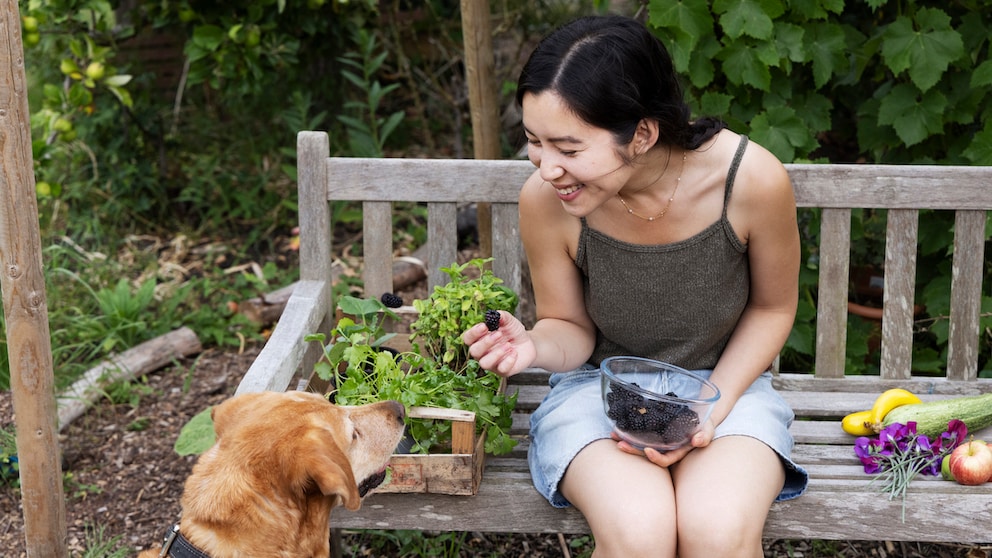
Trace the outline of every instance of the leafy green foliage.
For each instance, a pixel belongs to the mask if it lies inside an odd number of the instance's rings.
[[[411,338],[417,351],[458,370],[468,365],[471,360],[468,350],[461,339],[461,334],[473,325],[482,322],[487,310],[503,310],[511,313],[515,312],[518,301],[517,293],[502,285],[502,281],[484,266],[492,259],[475,259],[460,265],[456,264],[440,269],[450,277],[448,284],[436,286],[428,299],[412,301],[419,318],[411,326]],[[476,277],[469,276],[465,271],[472,271]]]
[[[418,406],[457,409],[475,413],[477,431],[486,433],[485,451],[495,454],[508,453],[516,444],[510,436],[511,414],[516,402],[516,394],[507,396],[500,393],[501,381],[499,376],[480,369],[477,361],[470,359],[457,367],[418,350],[397,353],[385,347],[392,334],[384,333],[382,320],[398,316],[375,298],[363,299],[346,296],[339,299],[338,306],[346,316],[339,319],[326,344],[324,334],[309,335],[308,340],[322,343],[324,358],[316,365],[315,372],[320,378],[331,381],[334,388],[331,395],[337,404],[355,405],[390,399],[398,401],[407,407]],[[413,452],[427,453],[433,449],[450,445],[450,422],[407,418],[408,433],[414,442]],[[446,293],[478,288],[460,282],[440,292]],[[459,281],[463,278],[459,270],[452,275],[453,281]],[[443,295],[436,295],[431,302],[438,305]],[[434,330],[429,334],[421,329],[420,336],[430,336],[439,330]],[[452,270],[465,269],[454,264]],[[448,303],[459,303],[459,299],[451,299]],[[472,265],[482,266],[482,259]]]
[[[384,97],[401,86],[397,82],[383,87],[375,76],[379,72],[388,53],[384,52],[376,53],[377,47],[375,35],[364,29],[358,29],[355,34],[355,41],[359,52],[350,52],[337,59],[346,66],[341,71],[341,75],[364,94],[362,101],[351,101],[344,104],[345,108],[355,111],[359,116],[339,115],[338,119],[345,124],[348,133],[350,150],[356,156],[383,157],[385,142],[404,118],[403,110],[394,112],[387,118],[379,117],[379,109]]]
[[[84,540],[85,551],[81,554],[81,558],[126,558],[134,555],[135,551],[133,548],[127,546],[122,535],[108,536],[106,532],[106,525],[87,523],[85,527],[85,542]]]
[[[207,408],[196,415],[183,426],[173,448],[178,455],[184,456],[191,455],[198,455],[209,449],[216,442],[216,435],[213,427],[212,416],[212,408]]]
[[[992,23],[992,3],[985,0],[956,5],[934,0],[846,3],[841,0],[807,0],[787,3],[780,0],[683,0],[678,2],[649,1],[649,23],[670,47],[678,70],[689,78],[689,97],[698,112],[725,117],[735,130],[748,134],[787,163],[827,155],[835,162],[865,160],[898,163],[940,161],[959,164],[992,164],[988,134],[992,109],[992,70],[989,66],[988,36]],[[713,102],[715,94],[731,98],[730,106]],[[841,153],[827,149],[837,145],[849,146]]]
[[[17,454],[16,435],[12,427],[5,426],[0,429],[0,486],[14,486],[18,484],[19,480],[19,466]]]

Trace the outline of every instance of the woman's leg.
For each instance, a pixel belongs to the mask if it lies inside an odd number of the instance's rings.
[[[676,546],[675,496],[671,478],[667,469],[656,466],[643,457],[627,454],[617,449],[616,442],[611,440],[600,440],[587,445],[570,464],[560,484],[561,493],[583,513],[591,528],[596,544],[594,556],[598,558],[635,558],[643,556],[654,558],[675,557]]]
[[[782,462],[772,449],[757,439],[744,436],[726,436],[715,440],[707,447],[694,450],[673,468],[678,514],[678,550],[680,558],[704,558],[719,557],[761,558],[763,554],[761,541],[764,524],[770,507],[783,487],[785,475]]]

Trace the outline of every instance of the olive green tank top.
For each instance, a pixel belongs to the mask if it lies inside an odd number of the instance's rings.
[[[664,361],[688,369],[713,369],[721,355],[747,303],[750,285],[747,247],[737,236],[727,218],[727,210],[736,173],[748,141],[744,135],[727,174],[722,215],[719,220],[692,237],[673,243],[658,245],[640,245],[617,240],[589,227],[583,217],[576,262],[582,273],[586,308],[597,329],[596,343],[590,362],[597,366],[603,358],[618,355],[632,355]]]

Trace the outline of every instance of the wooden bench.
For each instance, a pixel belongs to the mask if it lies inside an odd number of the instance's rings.
[[[910,485],[903,522],[901,503],[877,491],[853,453],[853,438],[840,430],[840,417],[851,411],[869,408],[879,392],[891,387],[905,387],[927,399],[992,391],[992,381],[977,377],[980,302],[984,267],[986,212],[992,208],[992,168],[935,166],[787,165],[800,207],[822,208],[815,370],[777,372],[776,385],[796,412],[794,457],[812,474],[808,492],[798,499],[774,504],[764,532],[769,539],[889,540],[976,543],[992,541],[992,483],[973,488],[924,476]],[[366,297],[392,290],[391,202],[425,202],[428,208],[430,286],[448,280],[438,269],[456,261],[456,205],[473,201],[492,204],[493,272],[520,293],[521,259],[516,203],[519,188],[534,168],[526,161],[331,158],[325,133],[301,132],[298,138],[298,169],[301,245],[300,281],[269,341],[242,381],[237,392],[297,388],[319,355],[303,338],[306,334],[327,329],[335,313],[331,301],[331,235],[329,201],[358,200],[364,205],[364,283]],[[332,522],[335,528],[548,533],[586,533],[589,527],[576,509],[553,509],[532,487],[526,461],[528,417],[547,391],[547,373],[536,369],[512,378],[508,389],[520,392],[513,428],[522,441],[511,455],[488,457],[480,491],[476,496],[449,496],[430,494],[372,494],[358,512],[335,511]],[[949,352],[945,377],[915,377],[910,374],[919,208],[955,211]],[[888,209],[880,376],[844,376],[849,272],[851,207]]]

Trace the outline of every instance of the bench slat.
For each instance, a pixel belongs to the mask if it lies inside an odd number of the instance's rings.
[[[390,202],[364,202],[363,207],[363,278],[366,294],[371,297],[378,298],[384,293],[393,291],[392,278],[393,231],[392,224],[392,211]]]
[[[985,541],[989,539],[988,525],[992,519],[992,486],[966,487],[931,478],[915,481],[906,495],[906,523],[901,520],[902,502],[881,495],[866,475],[859,480],[824,478],[813,475],[808,493],[799,499],[772,504],[764,535],[769,538],[872,539],[916,541],[921,539],[942,542]],[[474,496],[456,496],[412,494],[371,494],[356,513],[335,507],[331,522],[337,528],[361,528],[503,532],[588,533],[588,525],[575,508],[555,509],[546,502],[520,472],[502,472],[488,466],[479,493]],[[933,531],[920,532],[919,525],[933,525]]]
[[[495,275],[504,280],[504,285],[516,293],[522,293],[522,248],[519,231],[519,214],[515,203],[495,203],[491,205],[492,225],[492,244],[501,248],[493,254],[494,259],[492,268]]]
[[[947,367],[947,375],[949,379],[965,381],[974,380],[977,376],[979,317],[981,309],[983,259],[975,255],[984,253],[986,218],[986,211],[963,211],[956,211],[951,294],[951,301]]]
[[[534,172],[535,167],[528,161],[437,159],[409,159],[325,158],[325,167],[334,180],[326,190],[328,200],[364,201],[392,201],[468,203],[482,201],[497,203],[517,203],[520,189],[525,180]]]
[[[801,207],[907,209],[992,209],[992,167],[915,165],[853,165],[786,164],[795,189],[797,205]]]
[[[428,271],[427,275],[428,283],[428,297],[432,293],[435,286],[444,285],[450,280],[449,276],[440,269],[448,267],[457,261],[457,205],[452,202],[430,202],[428,206]]]
[[[847,329],[847,309],[849,276],[851,209],[832,209],[828,208],[821,211],[821,242],[819,248],[819,281],[818,290],[815,365],[815,376],[822,378],[838,378],[844,376]]]
[[[913,322],[913,306],[914,302],[918,236],[918,210],[893,209],[888,211],[885,254],[881,356],[880,374],[883,379],[910,378],[912,368]]]

